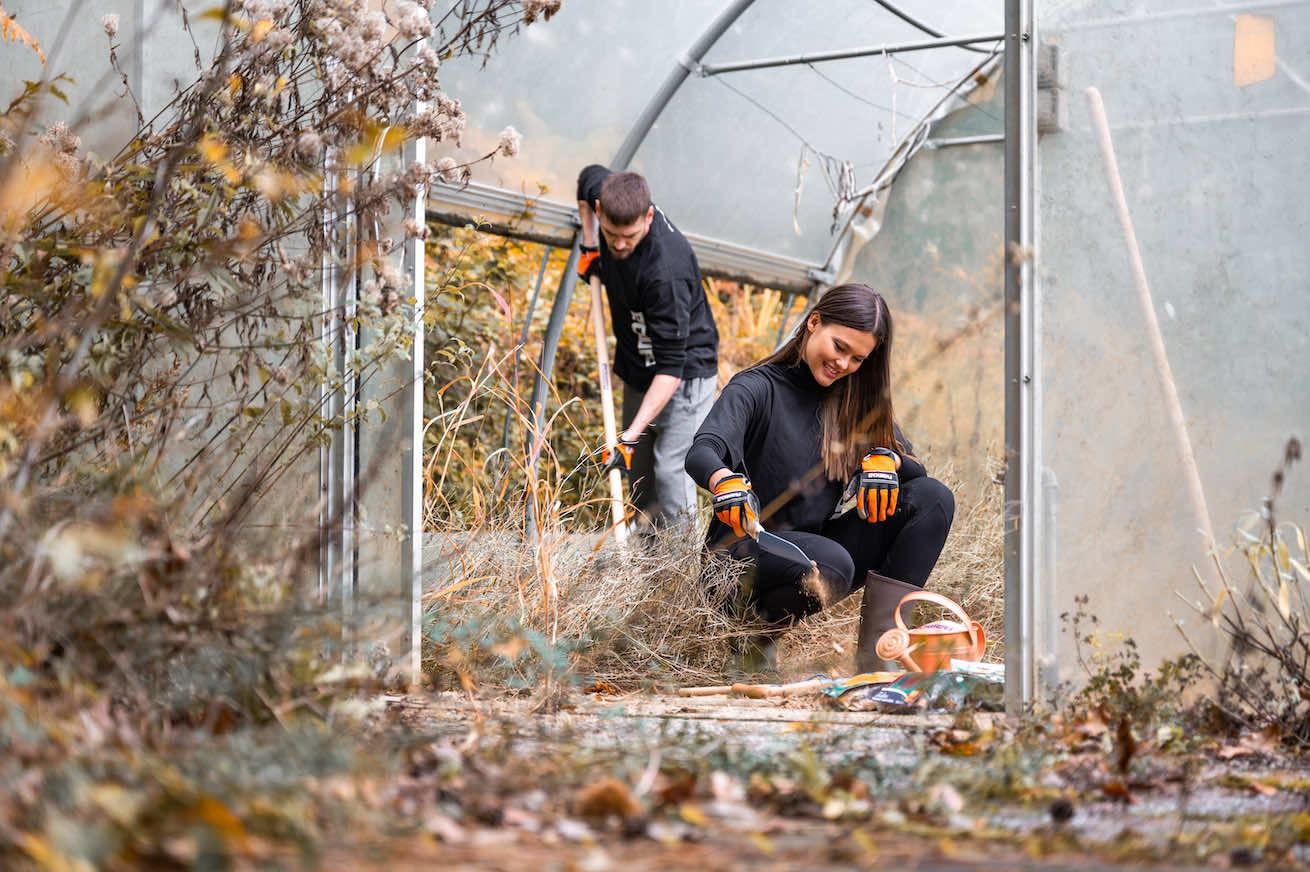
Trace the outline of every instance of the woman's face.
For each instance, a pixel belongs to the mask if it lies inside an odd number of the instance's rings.
[[[807,321],[808,338],[801,357],[809,367],[816,381],[822,386],[828,386],[856,371],[876,347],[876,339],[872,333],[829,322],[823,323],[818,313],[813,313]]]

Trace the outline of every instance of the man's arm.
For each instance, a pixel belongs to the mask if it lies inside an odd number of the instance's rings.
[[[649,424],[660,412],[672,397],[682,380],[678,377],[666,374],[656,374],[646,392],[634,418],[628,428],[620,434],[620,439],[627,441],[634,441],[639,438]]]
[[[583,240],[582,244],[587,247],[594,248],[598,247],[598,219],[592,205],[583,200],[578,200],[577,204],[581,227]]]
[[[598,220],[594,211],[595,202],[599,197],[602,184],[611,173],[607,168],[598,164],[591,164],[580,171],[577,182],[575,197],[578,207],[584,245],[593,248],[598,247],[599,239]]]

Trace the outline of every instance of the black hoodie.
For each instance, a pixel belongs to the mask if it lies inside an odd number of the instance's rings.
[[[657,206],[648,233],[626,259],[616,259],[609,251],[602,234],[599,241],[601,279],[607,292],[616,344],[614,371],[624,382],[644,392],[656,374],[667,374],[686,379],[717,375],[718,335],[702,285],[698,264],[689,243]],[[577,199],[595,205],[602,184],[611,172],[601,165],[589,165],[579,174]]]
[[[740,372],[725,387],[694,438],[686,460],[686,470],[696,483],[707,490],[710,476],[723,467],[747,475],[762,507],[762,523],[767,529],[818,532],[840,502],[847,481],[830,481],[824,473],[820,405],[830,388],[817,384],[807,364],[765,363]],[[895,424],[894,435],[903,448],[899,478],[903,482],[927,474],[922,464],[911,456],[914,449]],[[717,519],[711,525],[709,541],[715,542],[728,531]]]

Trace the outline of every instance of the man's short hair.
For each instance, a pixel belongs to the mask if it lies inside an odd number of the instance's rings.
[[[608,176],[602,184],[599,200],[600,207],[609,221],[616,225],[629,225],[645,217],[651,205],[651,196],[647,182],[640,174],[633,172],[620,172]]]

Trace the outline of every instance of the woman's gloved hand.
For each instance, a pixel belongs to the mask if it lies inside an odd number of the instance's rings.
[[[889,519],[895,512],[898,504],[899,486],[895,453],[886,448],[875,448],[862,459],[860,472],[858,478],[856,506],[860,517],[872,524]]]
[[[760,504],[751,487],[749,480],[742,474],[733,473],[722,478],[713,488],[713,510],[717,518],[732,529],[738,537],[755,536],[759,526]]]

